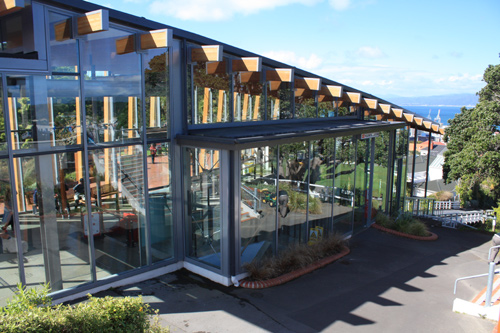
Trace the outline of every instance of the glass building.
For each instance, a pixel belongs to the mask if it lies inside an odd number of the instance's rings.
[[[405,199],[409,129],[440,133],[439,126],[389,102],[331,80],[195,34],[79,0],[0,0],[0,213],[3,217],[0,303],[11,297],[18,283],[34,287],[49,282],[55,299],[62,301],[111,287],[147,279],[184,268],[224,285],[245,276],[244,263],[276,255],[292,244],[307,243],[313,231],[338,232],[348,238],[370,226],[377,211],[389,213],[401,209]]]

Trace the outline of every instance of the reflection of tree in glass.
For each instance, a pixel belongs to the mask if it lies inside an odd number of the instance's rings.
[[[312,97],[310,93],[308,94],[304,94],[303,96],[299,96],[295,97],[295,101],[296,117],[299,118],[315,118],[316,116],[316,105],[314,96],[313,95]]]
[[[160,112],[160,123],[162,126],[166,126],[168,120],[169,90],[169,83],[168,79],[169,75],[168,60],[168,56],[167,52],[162,53],[162,54],[154,56],[148,63],[149,68],[145,68],[145,91],[146,97],[153,97],[151,96],[160,97],[160,106],[161,110],[165,110],[165,112]],[[146,101],[146,118],[149,119],[150,111],[149,102],[149,98]]]

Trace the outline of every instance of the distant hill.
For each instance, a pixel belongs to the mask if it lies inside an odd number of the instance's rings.
[[[403,106],[455,106],[460,107],[465,106],[469,107],[477,105],[478,100],[478,96],[475,94],[451,94],[449,95],[423,96],[421,97],[407,97],[393,96],[386,99],[389,101],[398,105]]]

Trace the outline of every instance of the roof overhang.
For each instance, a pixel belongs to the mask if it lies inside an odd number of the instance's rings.
[[[218,128],[190,129],[187,135],[177,135],[176,140],[179,145],[211,149],[220,149],[235,150],[252,148],[266,146],[272,146],[296,142],[314,140],[319,140],[332,137],[349,136],[360,134],[387,131],[405,127],[407,125],[403,122],[379,122],[366,120],[350,119],[341,120],[337,119],[328,120],[324,118],[320,120],[308,121],[275,122],[256,125],[246,125],[234,127]]]

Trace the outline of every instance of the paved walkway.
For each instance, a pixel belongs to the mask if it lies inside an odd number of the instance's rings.
[[[337,262],[281,286],[260,290],[254,290],[232,287],[228,288],[218,285],[184,270],[155,279],[106,292],[99,295],[127,296],[143,295],[144,300],[160,311],[161,323],[170,327],[172,332],[413,332],[492,332],[496,322],[452,312],[452,304],[455,297],[470,301],[486,286],[486,278],[464,281],[459,284],[457,296],[453,295],[454,281],[460,277],[488,272],[487,257],[491,236],[473,231],[461,231],[437,227],[431,230],[441,237],[436,242],[425,242],[406,239],[370,229],[354,237],[350,242],[351,253]]]

